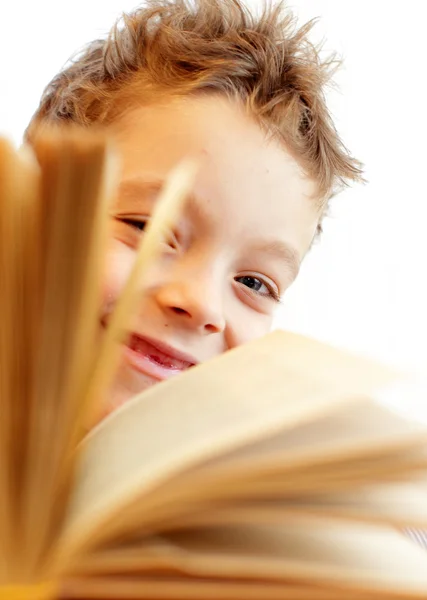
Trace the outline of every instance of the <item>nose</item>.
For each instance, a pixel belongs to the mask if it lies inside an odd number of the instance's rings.
[[[223,309],[223,304],[220,291],[211,289],[215,286],[207,284],[198,276],[188,274],[185,279],[167,281],[158,287],[156,293],[156,300],[168,321],[178,326],[196,330],[203,334],[219,333],[225,330],[225,319]]]

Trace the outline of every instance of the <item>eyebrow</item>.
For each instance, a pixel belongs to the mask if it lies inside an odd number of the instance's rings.
[[[291,271],[295,279],[299,271],[301,263],[301,258],[298,252],[288,244],[281,240],[265,240],[261,239],[256,241],[252,246],[252,250],[258,253],[268,255],[285,263]]]
[[[154,203],[158,198],[164,187],[167,181],[167,179],[158,178],[148,179],[142,176],[137,176],[123,181],[119,184],[117,197],[119,201],[121,200],[126,202],[130,209],[134,205],[136,211],[139,207],[139,203],[143,200],[147,200]],[[187,197],[186,204],[187,207],[197,208],[199,205],[201,211],[202,209],[200,204],[193,194],[189,193]]]
[[[164,185],[164,181],[160,179],[156,179],[148,180],[141,177],[134,177],[134,178],[121,181],[118,187],[118,198],[136,202],[141,199],[156,195],[160,192]]]
[[[127,206],[131,209],[134,205],[136,211],[139,207],[139,203],[143,200],[147,200],[154,203],[158,198],[166,183],[167,179],[156,178],[150,179],[138,176],[123,181],[119,184],[117,197],[119,201],[126,201]],[[191,193],[187,195],[186,203],[186,207],[191,209],[193,212],[197,211],[205,217],[205,211],[201,202]]]

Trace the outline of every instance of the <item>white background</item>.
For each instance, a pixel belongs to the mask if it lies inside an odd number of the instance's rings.
[[[336,199],[321,242],[314,247],[304,266],[300,278],[286,298],[279,324],[411,369],[424,370],[427,365],[427,234],[426,152],[427,137],[425,89],[427,52],[425,38],[425,15],[427,4],[423,0],[390,1],[384,4],[378,0],[294,0],[291,4],[302,22],[317,16],[321,18],[313,33],[313,40],[326,39],[325,49],[338,51],[344,59],[344,66],[336,79],[340,89],[330,94],[330,104],[339,130],[353,153],[365,163],[368,184],[347,191]],[[127,0],[77,0],[65,3],[58,0],[26,0],[19,2],[5,0],[0,11],[0,131],[19,143],[24,129],[37,104],[43,88],[71,54],[88,41],[105,33],[121,11],[133,8],[136,2]]]

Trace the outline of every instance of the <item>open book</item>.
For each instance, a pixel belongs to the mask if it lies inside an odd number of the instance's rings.
[[[99,352],[97,326],[101,263],[108,219],[108,199],[114,192],[110,154],[103,137],[72,132],[46,134],[34,141],[35,152],[17,151],[0,141],[0,409],[0,598],[31,600],[53,598],[304,600],[423,598],[427,597],[427,553],[402,532],[407,527],[427,528],[427,428],[388,409],[378,398],[402,378],[390,369],[294,334],[276,332],[192,369],[139,395],[85,434],[87,423],[97,419],[102,393],[110,377],[118,341],[126,328],[123,317],[133,298],[131,281],[117,308],[119,317]],[[185,169],[174,174],[161,205],[168,216],[192,180]],[[160,213],[140,255],[139,266],[149,259],[167,227]]]

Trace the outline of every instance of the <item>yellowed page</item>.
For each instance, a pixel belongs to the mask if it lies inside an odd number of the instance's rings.
[[[38,301],[37,286],[40,274],[39,219],[39,198],[40,186],[39,171],[34,157],[25,153],[18,153],[7,140],[0,138],[0,362],[0,585],[17,576],[21,550],[16,535],[21,517],[20,512],[23,500],[22,491],[25,474],[25,458],[27,450],[28,432],[27,416],[31,405],[32,364],[36,349],[36,324],[38,320]]]
[[[185,473],[179,473],[177,478],[171,478],[162,486],[161,495],[168,497],[174,502],[188,502],[189,498],[218,498],[225,493],[230,498],[236,495],[250,495],[251,491],[264,495],[263,486],[276,482],[281,493],[292,492],[299,482],[308,482],[315,490],[319,482],[343,478],[343,473],[348,475],[347,480],[350,485],[353,480],[357,485],[361,479],[354,474],[364,472],[367,477],[377,477],[379,472],[397,471],[399,475],[414,469],[427,468],[427,429],[425,425],[404,419],[390,410],[366,398],[343,406],[317,419],[293,428],[284,430],[275,435],[208,461]],[[156,501],[158,505],[160,491],[156,491]]]
[[[360,399],[355,402],[347,404],[335,410],[333,414],[327,414],[284,433],[280,432],[276,435],[240,449],[228,455],[221,466],[232,474],[237,471],[241,473],[246,470],[252,474],[262,472],[267,466],[270,472],[277,464],[277,470],[282,471],[285,462],[287,468],[292,469],[309,465],[333,463],[367,455],[371,457],[389,453],[392,449],[403,450],[407,447],[414,448],[418,439],[421,446],[427,442],[427,426],[423,423],[405,418],[388,407],[370,398]]]
[[[371,521],[377,523],[391,523],[398,527],[413,527],[427,530],[427,480],[404,482],[365,487],[347,492],[332,493],[315,496],[302,497],[291,499],[288,503],[274,502],[259,509],[259,512],[281,512],[280,505],[282,505],[282,511],[288,515],[297,514],[305,515],[310,514],[332,518],[340,518]],[[239,510],[243,510],[240,505]],[[251,518],[255,518],[252,513]]]
[[[164,527],[169,529],[194,528],[216,525],[241,525],[285,523],[296,519],[305,520],[332,519],[337,520],[369,522],[376,524],[394,525],[397,529],[410,527],[427,531],[427,492],[425,480],[421,481],[393,483],[382,482],[378,485],[367,487],[361,484],[360,489],[353,489],[348,492],[342,492],[296,496],[291,494],[287,497],[268,498],[268,496],[250,499],[250,493],[246,500],[223,503],[209,504],[198,503],[190,504],[188,512],[178,520],[168,523],[163,516]]]
[[[385,597],[377,594],[372,594],[327,586],[296,585],[292,582],[288,584],[273,582],[214,580],[174,578],[106,578],[87,579],[76,579],[67,583],[64,590],[64,600],[74,598],[90,599],[153,600],[290,600],[345,600],[379,600]],[[408,598],[408,596],[393,595],[394,600]],[[391,600],[389,595],[386,600]]]
[[[238,495],[267,495],[274,492],[287,496],[307,492],[316,493],[351,489],[362,484],[374,483],[378,481],[394,481],[425,474],[427,467],[427,444],[421,445],[417,439],[414,446],[395,451],[391,448],[388,453],[383,453],[379,456],[365,454],[360,457],[345,457],[340,460],[338,455],[335,461],[322,463],[315,461],[311,465],[308,461],[303,465],[288,464],[285,457],[281,469],[276,465],[269,471],[266,464],[264,470],[252,475],[248,470],[240,473],[236,469],[232,478],[229,471],[222,471],[220,467],[212,466],[212,474],[208,468],[201,467],[196,473],[183,476],[182,481],[183,486],[192,478],[194,487],[193,497],[197,497],[196,484],[204,490],[202,497],[210,496],[217,497],[214,491],[218,489],[218,484],[227,485],[227,497],[232,497],[235,490]],[[172,493],[175,480],[162,493]],[[187,494],[182,488],[176,494]]]
[[[62,547],[65,554],[87,544],[92,545],[120,533],[128,504],[176,474],[204,461],[275,434],[282,429],[291,429],[305,422],[317,419],[357,397],[391,381],[396,376],[387,369],[294,334],[276,332],[262,339],[227,353],[172,380],[159,384],[125,406],[99,426],[89,437],[84,446],[75,492],[70,510]]]
[[[427,454],[426,429],[401,419],[383,407],[364,401],[353,405],[348,405],[326,418],[283,432],[271,440],[247,446],[239,451],[213,459],[184,472],[180,472],[144,496],[143,510],[139,499],[127,507],[126,518],[132,530],[143,527],[150,532],[168,529],[196,519],[198,524],[210,523],[218,504],[226,507],[232,503],[238,513],[238,503],[282,501],[292,502],[296,498],[306,498],[311,494],[355,491],[368,485],[383,485],[427,472]],[[402,522],[409,526],[419,522],[420,515],[408,513]],[[321,431],[325,429],[326,435],[316,430],[317,422]],[[259,455],[253,451],[254,447],[260,449]],[[382,493],[385,503],[388,495]],[[300,437],[306,444],[301,446]]]
[[[179,573],[181,577],[258,581],[291,583],[302,586],[315,585],[388,595],[403,594],[409,598],[421,598],[427,594],[427,553],[396,530],[359,524],[329,522],[325,520],[312,521],[296,520],[282,525],[252,525],[209,528],[197,530],[189,530],[161,536],[127,549],[108,550],[85,560],[83,567],[87,573],[105,572],[149,578],[160,571],[165,576],[173,576]]]

